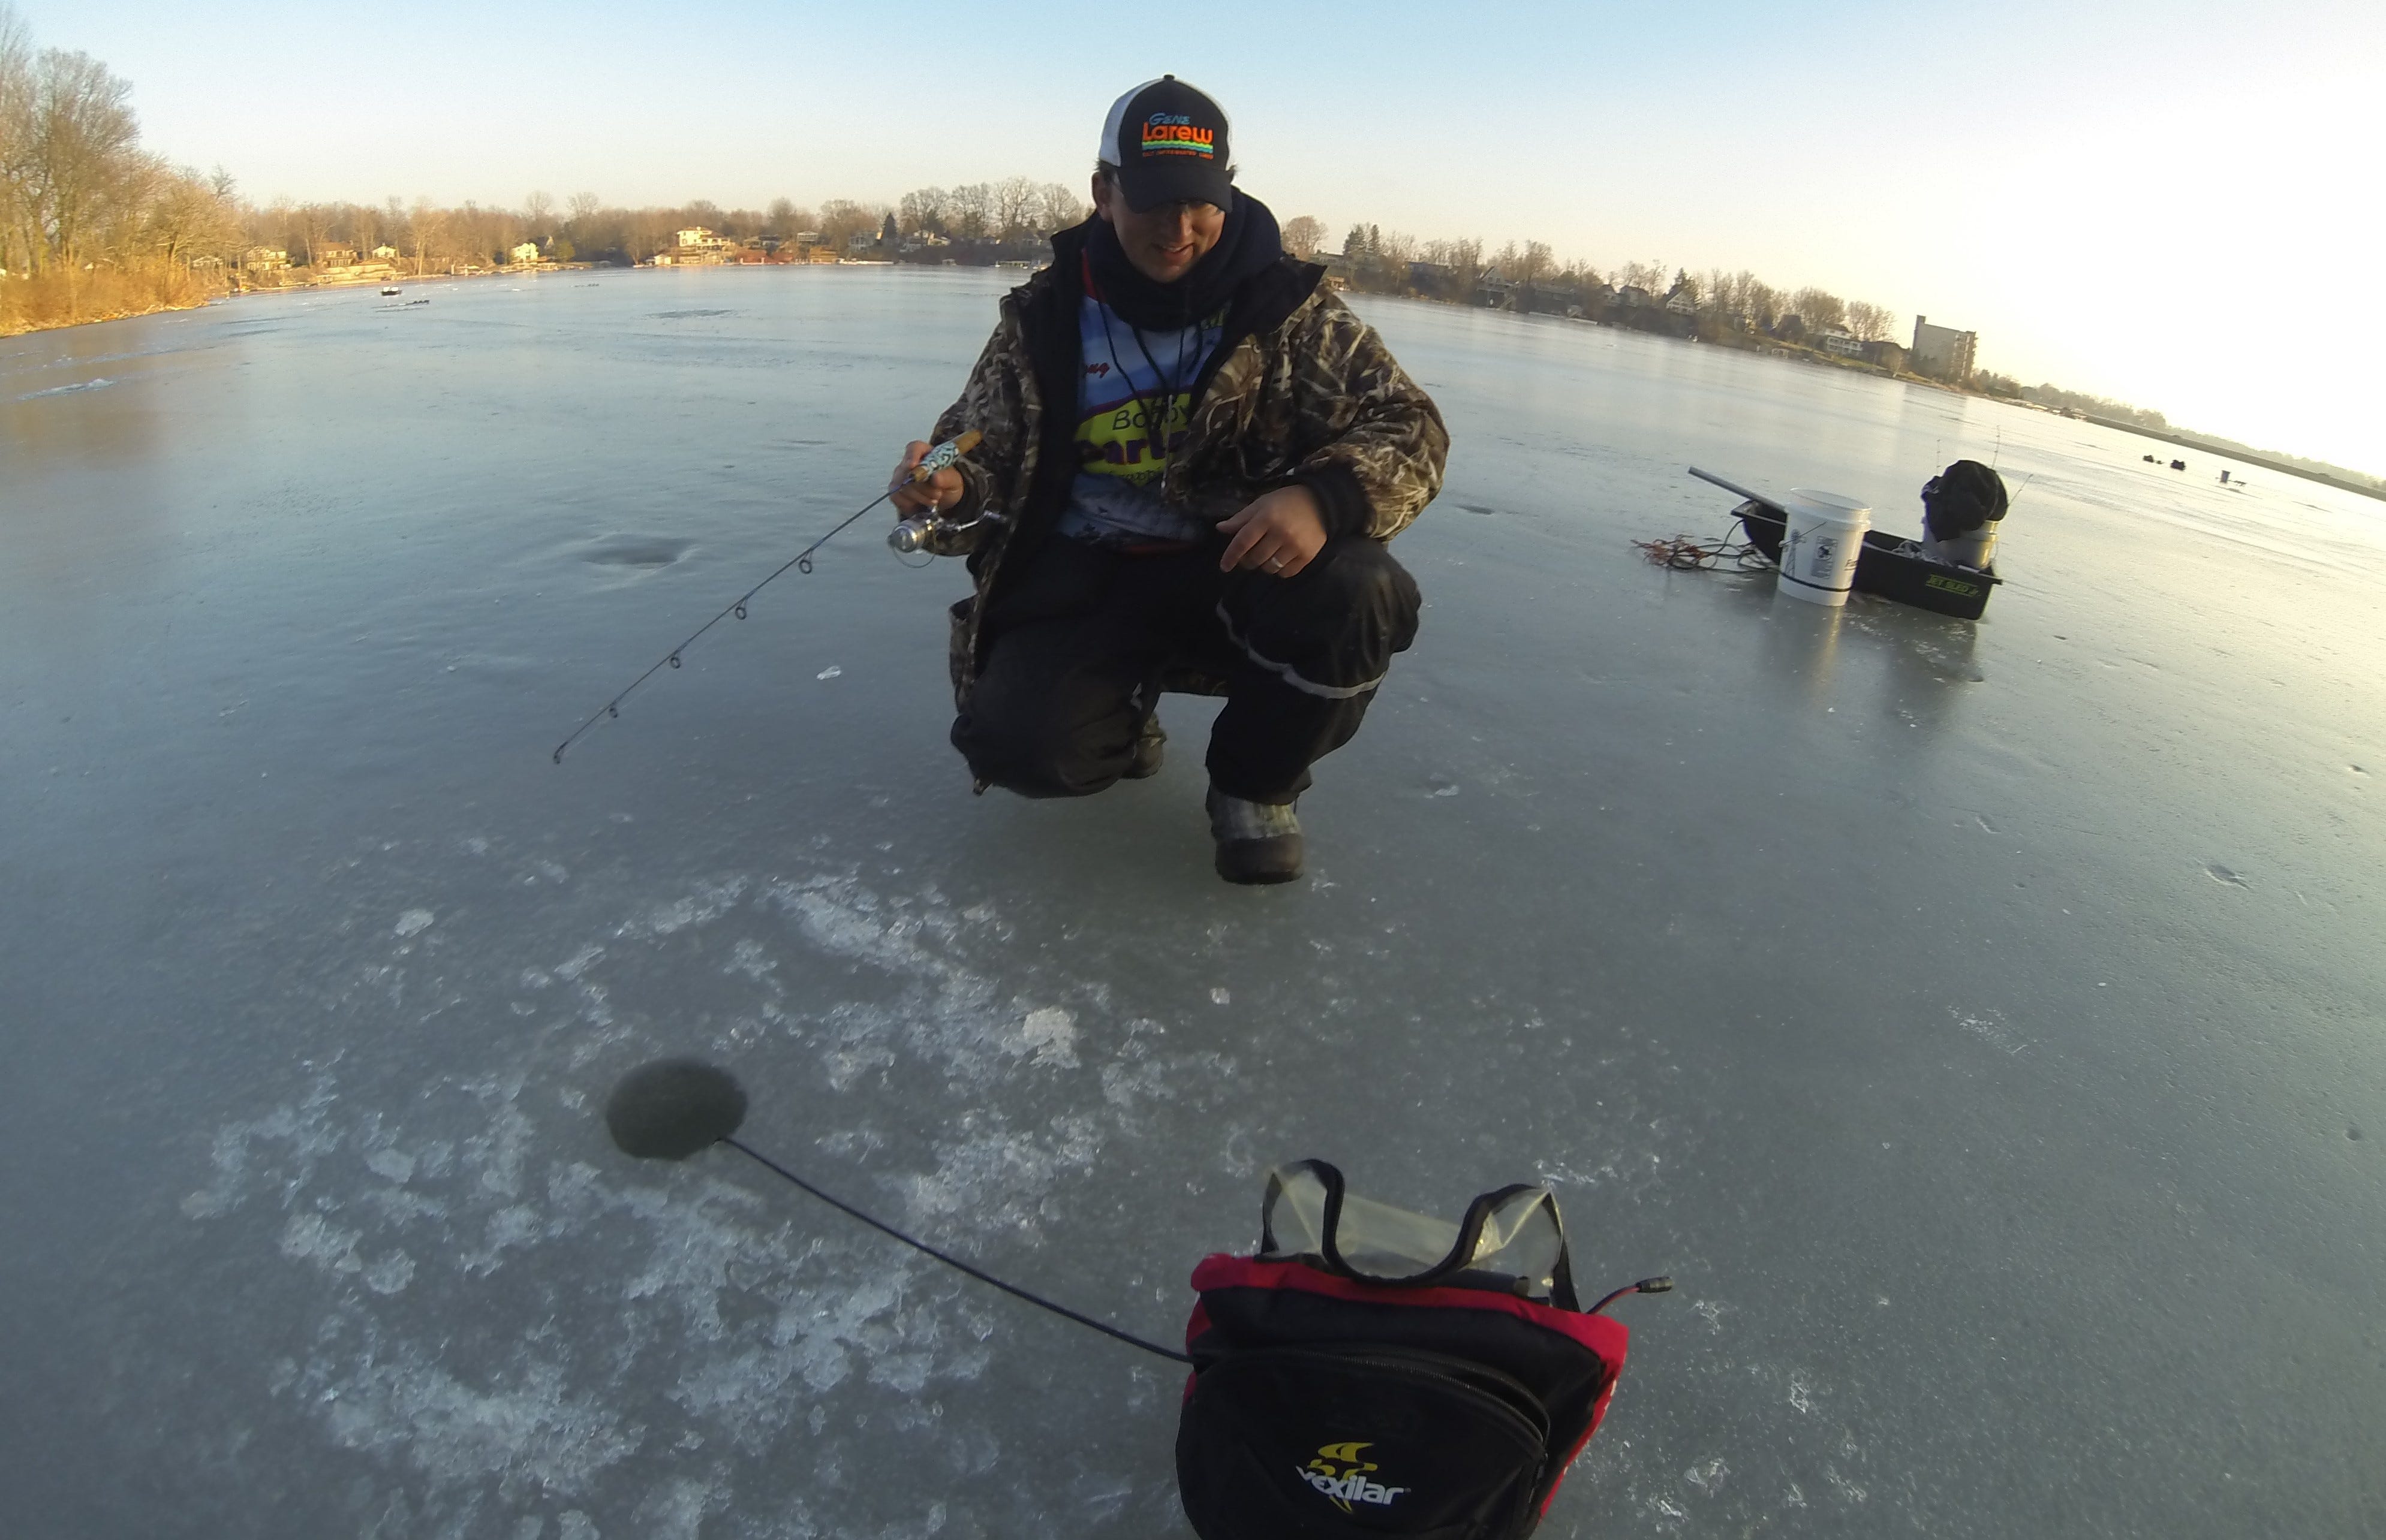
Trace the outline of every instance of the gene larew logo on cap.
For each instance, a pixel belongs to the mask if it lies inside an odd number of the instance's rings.
[[[1194,126],[1188,115],[1157,112],[1150,115],[1141,127],[1140,152],[1147,157],[1161,155],[1191,156],[1209,160],[1214,156],[1215,129]]]

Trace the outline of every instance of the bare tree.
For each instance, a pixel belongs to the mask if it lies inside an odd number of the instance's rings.
[[[788,198],[783,196],[773,200],[765,211],[770,233],[784,241],[791,241],[797,232],[810,228],[809,212],[798,207]]]
[[[542,191],[534,191],[524,199],[523,215],[529,235],[534,239],[544,234],[553,234],[555,203],[551,195]]]
[[[1503,263],[1503,275],[1512,277],[1521,284],[1538,285],[1554,271],[1555,265],[1552,248],[1544,242],[1527,242],[1514,261],[1514,271],[1510,273]]]
[[[1282,227],[1282,243],[1284,249],[1298,258],[1308,260],[1323,246],[1327,232],[1322,221],[1312,216],[1303,215],[1292,219]]]
[[[823,243],[841,254],[847,250],[856,235],[875,235],[885,209],[838,198],[823,205],[820,212],[820,231]]]
[[[980,241],[994,233],[989,228],[995,217],[993,191],[986,183],[975,183],[951,189],[946,205],[949,233],[955,240]]]
[[[1005,179],[992,186],[993,210],[991,233],[998,240],[1009,242],[1027,232],[1029,214],[1038,201],[1036,184],[1025,177],[1015,176]]]
[[[34,80],[34,59],[30,34],[13,8],[0,2],[0,271],[31,269],[39,244],[31,195]]]
[[[445,242],[445,221],[440,212],[432,206],[427,198],[418,198],[413,207],[409,223],[413,241],[416,273],[419,278],[427,272],[429,259]]]
[[[1802,287],[1790,295],[1787,302],[1788,310],[1799,316],[1809,333],[1843,327],[1847,318],[1846,305],[1839,297],[1818,288]]]
[[[1652,294],[1664,294],[1666,281],[1663,262],[1636,262],[1626,263],[1619,276],[1619,287],[1633,287]]]
[[[145,242],[169,263],[186,266],[193,257],[220,251],[236,238],[238,226],[232,208],[196,170],[186,169],[160,177],[149,201],[144,225]]]
[[[666,212],[649,209],[640,211],[625,219],[623,226],[623,251],[634,264],[650,260],[671,238],[677,220]]]
[[[130,202],[135,184],[152,169],[137,150],[137,125],[128,104],[130,86],[87,55],[52,50],[41,54],[31,70],[30,98],[6,152],[18,200],[23,204],[30,227],[31,264],[36,270],[53,263],[78,266],[93,227],[116,206]]]
[[[899,201],[898,208],[898,227],[902,232],[911,235],[944,235],[948,233],[947,223],[948,194],[942,187],[927,187],[906,193]]]
[[[1899,319],[1895,313],[1883,307],[1858,301],[1846,305],[1846,321],[1848,330],[1861,342],[1877,342],[1886,340],[1895,334]]]
[[[1046,235],[1081,223],[1091,215],[1091,207],[1075,189],[1061,183],[1047,183],[1040,189],[1034,220],[1036,231]]]

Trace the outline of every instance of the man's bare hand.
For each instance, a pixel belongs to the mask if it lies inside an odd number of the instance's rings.
[[[934,446],[924,441],[910,442],[890,484],[895,488],[892,500],[898,512],[906,516],[922,512],[937,513],[959,504],[964,493],[964,481],[959,469],[948,467],[931,475],[924,482],[906,484],[906,478]]]
[[[1291,485],[1264,494],[1218,526],[1232,537],[1221,559],[1221,570],[1257,570],[1277,577],[1290,578],[1306,567],[1326,542],[1327,535],[1322,512],[1312,493],[1306,486]]]

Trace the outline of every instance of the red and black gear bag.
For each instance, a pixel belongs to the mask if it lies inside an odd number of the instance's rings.
[[[1271,1175],[1259,1256],[1211,1255],[1197,1267],[1187,1346],[1192,1364],[1175,1455],[1182,1506],[1201,1540],[1340,1540],[1389,1534],[1428,1540],[1517,1540],[1533,1533],[1567,1470],[1602,1420],[1626,1353],[1626,1327],[1597,1311],[1623,1293],[1669,1288],[1662,1279],[1618,1291],[1587,1312],[1577,1305],[1554,1199],[1545,1187],[1515,1185],[1476,1198],[1446,1252],[1419,1271],[1404,1266],[1452,1226],[1346,1196],[1340,1172],[1322,1161],[1303,1161]]]

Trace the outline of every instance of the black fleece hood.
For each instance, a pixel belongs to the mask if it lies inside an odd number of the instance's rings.
[[[1237,190],[1218,244],[1176,282],[1162,284],[1134,269],[1110,223],[1097,214],[1083,225],[1055,237],[1056,256],[1067,257],[1061,237],[1083,232],[1083,248],[1099,297],[1133,326],[1148,331],[1181,330],[1224,307],[1246,282],[1278,262],[1283,257],[1280,228],[1271,210],[1257,199]]]

